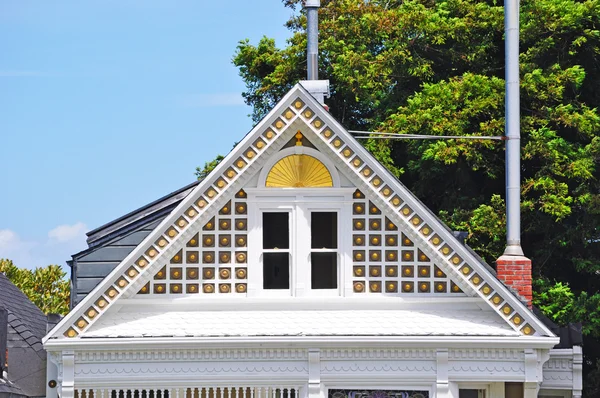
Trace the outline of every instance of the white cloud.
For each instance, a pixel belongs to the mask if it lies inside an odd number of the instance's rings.
[[[38,243],[24,240],[15,232],[8,229],[4,229],[0,231],[0,258],[6,258],[12,260],[17,266],[19,262],[26,263],[30,263],[32,258],[32,250],[34,250]]]
[[[10,230],[6,229],[2,229],[4,230],[0,230],[0,250],[8,249],[15,244],[19,240],[18,235],[14,232]]]
[[[0,257],[6,257],[1,255],[4,252],[12,253],[21,251],[25,251],[30,249],[36,244],[33,242],[25,241],[21,239],[19,235],[13,231],[8,229],[0,230]]]
[[[47,233],[47,237],[42,237],[38,239],[25,239],[20,236],[14,231],[7,229],[0,230],[0,258],[6,258],[11,260],[19,267],[32,269],[36,267],[43,267],[52,264],[57,264],[62,266],[65,271],[69,271],[65,261],[70,260],[72,255],[86,248],[86,234],[87,227],[82,221],[71,225],[60,225],[54,228]]]
[[[245,105],[243,97],[240,93],[214,93],[210,94],[198,94],[185,96],[180,99],[181,105],[194,108],[203,107],[230,106],[236,106]]]
[[[83,222],[79,222],[72,225],[60,225],[53,229],[48,232],[48,236],[50,240],[62,243],[72,241],[81,237],[82,237],[87,229],[87,227]]]

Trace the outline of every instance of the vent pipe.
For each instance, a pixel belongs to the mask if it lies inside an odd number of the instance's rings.
[[[513,256],[524,256],[521,246],[520,203],[520,114],[519,79],[519,0],[507,0],[504,5],[505,21],[505,125],[506,145],[505,156],[506,178],[506,207],[507,229],[507,243],[504,255]]]
[[[496,270],[498,279],[518,295],[531,310],[532,302],[532,261],[525,257],[521,245],[520,204],[520,113],[519,78],[519,0],[506,0],[504,4],[505,22],[505,118],[506,158],[506,196],[507,244],[503,255],[496,260]]]
[[[306,0],[305,5],[307,17],[307,80],[318,80],[318,10],[320,6],[320,0]]]

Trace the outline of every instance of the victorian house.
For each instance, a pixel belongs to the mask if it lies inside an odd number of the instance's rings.
[[[83,398],[421,398],[578,397],[581,393],[581,347],[555,348],[560,340],[531,309],[531,263],[524,257],[502,256],[493,270],[393,176],[326,110],[322,100],[328,89],[326,80],[297,83],[206,178],[89,233],[89,249],[73,257],[74,309],[45,337],[44,344],[50,356],[48,397]]]

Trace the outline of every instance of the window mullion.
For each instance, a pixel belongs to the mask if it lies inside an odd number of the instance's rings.
[[[293,262],[294,266],[294,286],[293,295],[298,296],[304,296],[310,288],[310,281],[307,269],[310,259],[310,226],[309,219],[310,213],[305,204],[300,203],[296,203],[294,210],[295,215],[294,244]]]

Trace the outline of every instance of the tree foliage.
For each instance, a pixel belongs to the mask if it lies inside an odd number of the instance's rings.
[[[593,373],[600,355],[600,227],[600,172],[597,167],[600,153],[600,0],[521,0],[520,38],[523,251],[533,260],[537,304],[556,322],[584,321],[586,370]],[[327,101],[331,113],[350,129],[407,134],[497,136],[504,134],[504,15],[502,2],[490,0],[322,0],[320,12],[320,76],[330,80],[332,95]],[[498,141],[477,140],[368,140],[363,144],[452,228],[469,232],[468,243],[491,263],[504,249],[504,145]],[[233,60],[246,84],[245,99],[253,109],[252,117],[257,122],[306,72],[306,51],[305,20],[300,0],[283,0],[294,12],[287,24],[293,35],[281,49],[272,39],[263,37],[256,46],[246,40],[240,42]],[[588,379],[588,397],[600,393]]]
[[[196,167],[195,176],[196,176],[198,180],[202,180],[225,158],[221,155],[217,155],[216,158],[209,162],[205,162],[204,166],[202,167]]]
[[[38,267],[33,270],[20,268],[13,264],[12,260],[4,259],[0,259],[0,272],[4,273],[10,281],[14,284],[45,314],[56,313],[64,315],[69,312],[70,292],[70,286],[69,281],[65,278],[66,274],[59,265],[49,265],[45,267]]]

